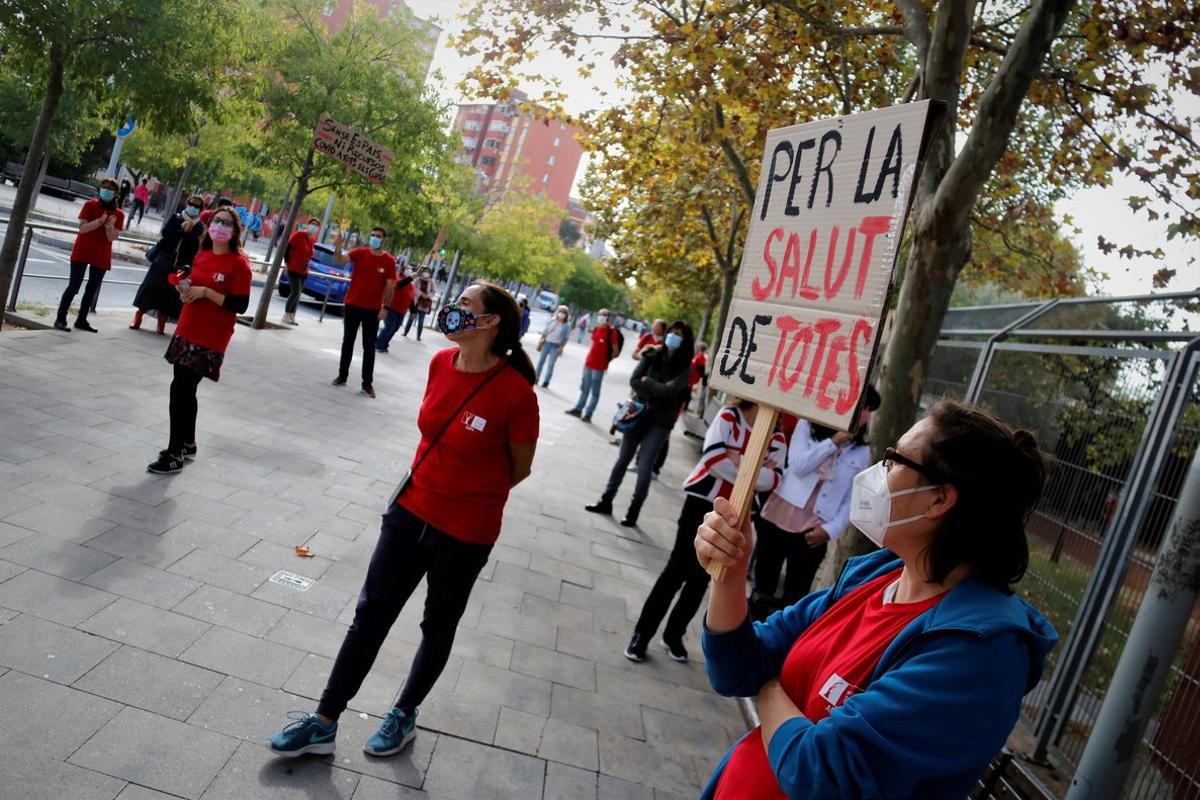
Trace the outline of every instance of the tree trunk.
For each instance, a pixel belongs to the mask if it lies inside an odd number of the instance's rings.
[[[186,189],[186,183],[194,167],[195,159],[191,157],[188,157],[176,183],[171,192],[163,209],[163,214],[164,220],[168,218],[175,213],[179,206],[181,198]]]
[[[714,291],[706,305],[699,329],[694,340],[698,343],[703,342],[707,344],[714,310],[717,303],[720,298],[718,294]]]
[[[719,314],[716,331],[717,335],[716,344],[712,358],[714,358],[723,345],[723,338],[728,314],[736,284],[738,272],[736,268],[730,269],[723,269]]]
[[[273,228],[266,256],[266,260],[270,261],[275,249],[280,243],[285,230],[282,223],[285,221],[283,211],[289,204],[292,187],[294,181],[290,181],[278,207],[277,221]]]
[[[65,55],[63,47],[59,42],[52,42],[49,51],[49,67],[41,111],[31,139],[20,183],[17,190],[3,244],[0,248],[0,302],[7,301],[23,235],[25,224],[32,206],[37,183],[36,177],[63,91],[63,83]]]
[[[286,248],[281,246],[275,251],[254,317],[252,328],[257,329],[264,329],[273,291],[276,284]],[[297,216],[308,191],[308,182],[311,175],[314,163],[315,149],[310,145],[300,174],[297,178],[296,193],[286,218],[286,222],[283,229],[285,233],[292,230]],[[300,287],[293,287],[292,291],[297,291]]]

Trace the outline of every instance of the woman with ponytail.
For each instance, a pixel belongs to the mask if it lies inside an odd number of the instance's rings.
[[[499,535],[503,511],[510,489],[529,475],[540,425],[532,362],[520,345],[520,313],[512,297],[500,286],[482,281],[466,288],[456,303],[440,309],[437,326],[454,344],[431,359],[425,395],[417,417],[421,438],[410,469],[405,473],[388,506],[355,613],[315,713],[295,712],[294,721],[268,741],[273,752],[285,757],[333,752],[338,718],[359,689],[399,613],[423,577],[427,586],[421,641],[401,693],[376,733],[365,743],[364,752],[379,757],[397,754],[415,738],[418,708],[446,666],[458,624],[475,581]]]
[[[756,696],[761,724],[731,748],[700,797],[707,800],[850,797],[952,799],[967,797],[1009,735],[1021,712],[1021,697],[1037,685],[1057,634],[1046,618],[1012,592],[1028,565],[1025,521],[1038,504],[1047,470],[1033,435],[1012,429],[978,408],[943,399],[886,451],[882,459],[853,478],[849,521],[881,549],[848,561],[834,587],[813,593],[760,623],[750,622],[744,582],[753,539],[751,526],[738,528],[729,502],[719,497],[696,532],[695,545],[700,561],[724,564],[724,576],[713,583],[701,641],[712,686],[723,696]]]

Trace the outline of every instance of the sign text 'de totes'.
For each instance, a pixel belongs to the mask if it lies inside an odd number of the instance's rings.
[[[313,146],[318,151],[342,163],[351,170],[360,174],[373,183],[382,183],[388,175],[394,156],[391,151],[379,145],[355,130],[338,122],[327,115],[321,114],[314,131]]]
[[[773,130],[767,136],[750,226],[734,296],[714,364],[711,384],[715,388],[843,430],[851,427],[881,332],[899,244],[923,152],[932,105],[925,101]]]

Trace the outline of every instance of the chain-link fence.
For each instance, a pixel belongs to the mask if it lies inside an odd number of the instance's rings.
[[[923,389],[926,405],[941,397],[974,401],[1011,424],[1034,431],[1051,469],[1042,501],[1027,525],[1031,565],[1018,591],[1052,621],[1062,638],[1050,657],[1044,680],[1024,699],[1023,715],[1037,736],[1037,757],[1052,753],[1069,769],[1077,764],[1090,734],[1147,586],[1186,471],[1200,438],[1200,391],[1196,333],[1200,295],[1191,293],[952,309],[947,316]],[[1136,767],[1124,792],[1127,798],[1200,799],[1200,615],[1197,608],[1139,751]]]

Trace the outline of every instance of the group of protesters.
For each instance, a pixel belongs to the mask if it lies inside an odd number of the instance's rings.
[[[712,686],[722,695],[755,696],[762,724],[735,743],[715,771],[702,797],[723,799],[784,797],[959,798],[966,795],[1016,722],[1022,695],[1037,682],[1056,634],[1044,617],[1011,592],[1029,562],[1023,523],[1041,494],[1047,470],[1033,437],[967,405],[942,400],[872,464],[868,420],[882,399],[869,386],[847,431],[838,431],[803,420],[776,425],[761,461],[743,463],[760,409],[752,400],[729,397],[708,428],[699,460],[683,482],[674,545],[633,626],[624,657],[640,663],[665,617],[661,643],[670,659],[686,662],[685,633],[708,593],[700,640]],[[376,225],[363,245],[344,252],[342,234],[334,237],[334,262],[351,266],[336,387],[346,385],[358,338],[363,342],[361,390],[374,398],[373,365],[402,325],[420,338],[428,314],[452,345],[434,354],[417,420],[421,442],[389,501],[354,615],[314,713],[299,712],[268,744],[280,756],[333,753],[341,715],[364,681],[392,625],[422,579],[428,584],[420,643],[401,693],[363,749],[374,758],[395,755],[413,742],[420,706],[446,666],[459,620],[497,538],[510,490],[531,474],[541,422],[535,386],[547,387],[574,331],[581,342],[590,335],[578,400],[566,413],[591,423],[607,371],[622,349],[621,325],[608,308],[575,319],[560,305],[538,336],[536,368],[522,345],[529,310],[501,286],[478,280],[435,311],[436,285],[428,265],[400,265],[386,249],[388,231]],[[162,334],[168,319],[178,320],[164,357],[172,366],[169,442],[147,470],[171,475],[196,456],[197,389],[205,377],[217,382],[238,315],[247,309],[252,285],[241,217],[229,201],[208,209],[203,197],[192,196],[163,225],[131,329],[153,310]],[[585,510],[610,516],[629,464],[637,458],[637,480],[621,525],[635,528],[676,421],[705,375],[704,351],[686,320],[655,320],[631,351],[636,366],[614,425],[621,431],[620,450],[599,500]],[[70,301],[88,276],[75,330],[94,332],[86,317],[125,221],[116,181],[104,179],[98,197],[84,204],[55,328],[66,331]],[[811,593],[812,578],[829,545],[851,523],[881,549],[849,562],[832,587]],[[291,290],[283,321],[293,324],[317,229],[308,219],[289,237],[285,256]],[[729,500],[741,469],[752,470],[756,501],[745,521]]]

